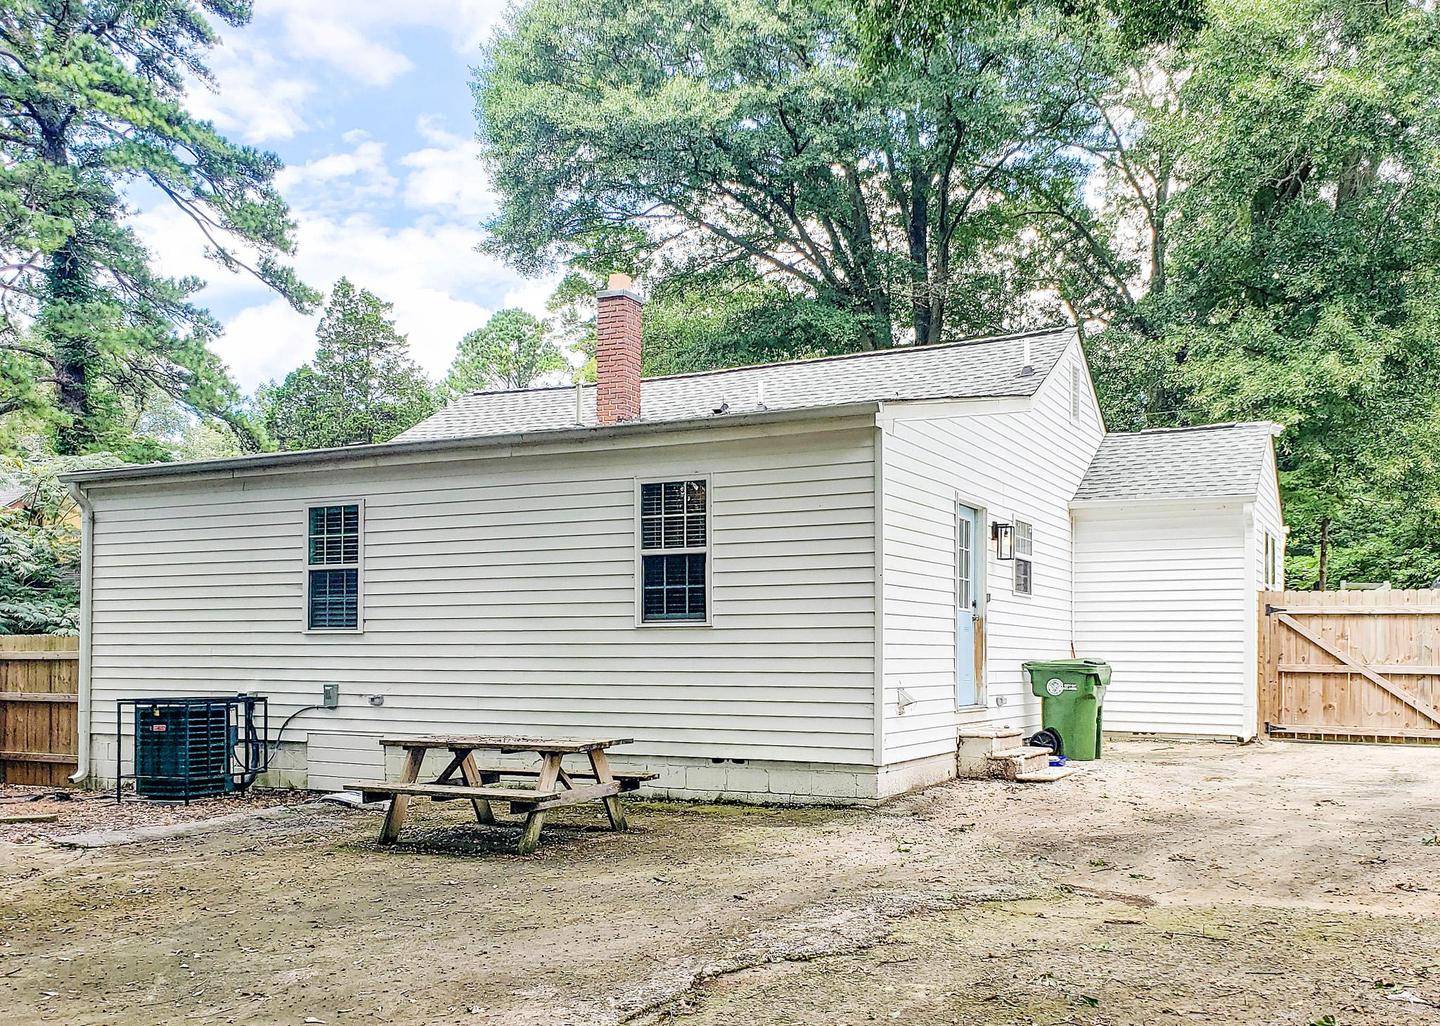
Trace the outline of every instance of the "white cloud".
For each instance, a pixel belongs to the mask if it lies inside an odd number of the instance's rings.
[[[505,14],[507,3],[499,0],[272,0],[259,6],[251,25],[226,32],[208,60],[217,82],[218,93],[196,82],[187,105],[199,116],[212,120],[225,132],[257,145],[291,139],[311,126],[303,108],[321,89],[326,74],[338,81],[373,87],[387,85],[413,68],[413,62],[395,46],[397,29],[428,28],[443,33],[456,53],[472,54],[482,45]]]
[[[297,208],[297,273],[308,283],[327,292],[342,275],[393,304],[397,328],[408,336],[414,358],[434,379],[446,372],[460,337],[484,323],[496,308],[519,305],[543,317],[544,303],[556,283],[526,279],[497,261],[474,250],[481,233],[471,226],[432,221],[397,227],[382,225],[365,213],[343,216]],[[267,379],[280,378],[312,355],[318,315],[302,316],[246,275],[229,274],[204,259],[199,239],[179,214],[156,206],[136,218],[135,224],[166,274],[199,274],[210,283],[198,298],[200,302],[240,310],[226,319],[225,330],[214,346],[246,391]]]
[[[332,209],[363,209],[367,203],[393,196],[399,183],[387,165],[385,145],[362,132],[352,131],[344,134],[344,140],[352,145],[352,150],[329,154],[306,163],[286,167],[276,176],[276,185],[291,202]]]
[[[371,38],[370,33],[378,33],[379,26],[366,26],[365,32],[358,26],[348,5],[342,10],[333,5],[308,0],[302,7],[291,3],[286,11],[283,5],[277,5],[276,14],[282,19],[285,49],[290,56],[304,60],[322,61],[353,79],[370,86],[385,86],[414,66],[405,55]]]
[[[417,132],[432,145],[406,154],[400,162],[410,170],[406,177],[404,197],[406,205],[412,208],[436,212],[472,223],[494,211],[498,199],[479,160],[480,148],[477,142],[446,131],[436,117],[422,114],[417,123]]]
[[[392,0],[271,0],[260,8],[266,16],[280,19],[287,25],[317,22],[325,26],[343,25],[371,39],[388,28],[427,27],[444,31],[456,52],[470,52],[479,47],[503,18],[509,5],[507,0],[411,0],[407,2]],[[323,45],[301,38],[295,45],[317,45],[316,55],[323,53]]]
[[[266,47],[255,45],[254,41],[237,32],[212,54],[209,62],[216,79],[215,89],[201,83],[192,83],[185,106],[196,116],[213,121],[222,132],[239,137],[242,141],[259,144],[292,138],[310,126],[301,109],[319,88],[314,81],[296,74]]]
[[[396,29],[427,28],[442,31],[456,52],[471,53],[480,48],[506,14],[506,0],[346,0],[271,0],[258,6],[254,26],[261,29],[275,29],[286,54],[295,58],[322,62],[355,79],[373,85],[385,85],[414,66],[392,43]]]
[[[519,306],[541,316],[556,281],[527,279],[475,249],[481,237],[478,223],[498,202],[479,162],[475,140],[450,131],[438,117],[421,115],[415,128],[423,145],[408,153],[396,153],[363,127],[327,124],[334,106],[324,101],[352,90],[365,96],[403,76],[419,58],[405,53],[402,32],[418,28],[438,30],[454,53],[472,55],[505,13],[506,0],[267,0],[250,27],[226,33],[224,45],[211,54],[220,92],[192,89],[192,108],[231,136],[254,144],[300,137],[304,152],[320,155],[285,169],[276,179],[297,223],[295,268],[303,281],[327,292],[342,275],[391,303],[398,329],[408,335],[416,360],[437,379],[447,370],[457,342],[502,306]],[[227,327],[214,346],[247,391],[267,379],[278,379],[312,356],[319,315],[300,315],[247,274],[230,274],[204,258],[204,242],[189,220],[160,197],[136,189],[134,224],[164,274],[197,275],[209,283],[197,299],[220,313]]]
[[[316,318],[298,313],[283,300],[277,298],[245,308],[226,325],[225,334],[212,346],[247,392],[266,380],[280,380],[290,370],[310,359],[314,352]]]

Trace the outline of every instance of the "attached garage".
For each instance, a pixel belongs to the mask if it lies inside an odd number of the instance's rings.
[[[1257,593],[1283,588],[1284,535],[1273,447],[1278,425],[1260,422],[1106,435],[1073,501],[1075,646],[1078,654],[1110,660],[1115,671],[1104,709],[1106,731],[1247,740],[1257,732]]]

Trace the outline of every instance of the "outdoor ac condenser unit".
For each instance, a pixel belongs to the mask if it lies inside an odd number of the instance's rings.
[[[242,695],[222,697],[195,697],[134,699],[134,775],[136,794],[146,798],[175,801],[218,796],[247,786],[264,760],[251,750],[263,745],[255,729],[254,707],[265,700]]]

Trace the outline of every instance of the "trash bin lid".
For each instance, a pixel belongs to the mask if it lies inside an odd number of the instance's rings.
[[[1046,660],[1027,661],[1022,665],[1026,671],[1039,670],[1043,672],[1058,671],[1085,672],[1098,672],[1103,666],[1108,668],[1109,664],[1103,660],[1087,658]]]

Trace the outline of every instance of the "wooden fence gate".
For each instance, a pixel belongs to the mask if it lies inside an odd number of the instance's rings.
[[[78,639],[71,637],[39,636],[0,636],[0,783],[48,785],[64,785],[77,768]]]
[[[1440,590],[1378,591],[1276,592],[1261,594],[1258,650],[1260,691],[1258,704],[1261,730],[1276,738],[1364,740],[1419,743],[1440,742]]]

